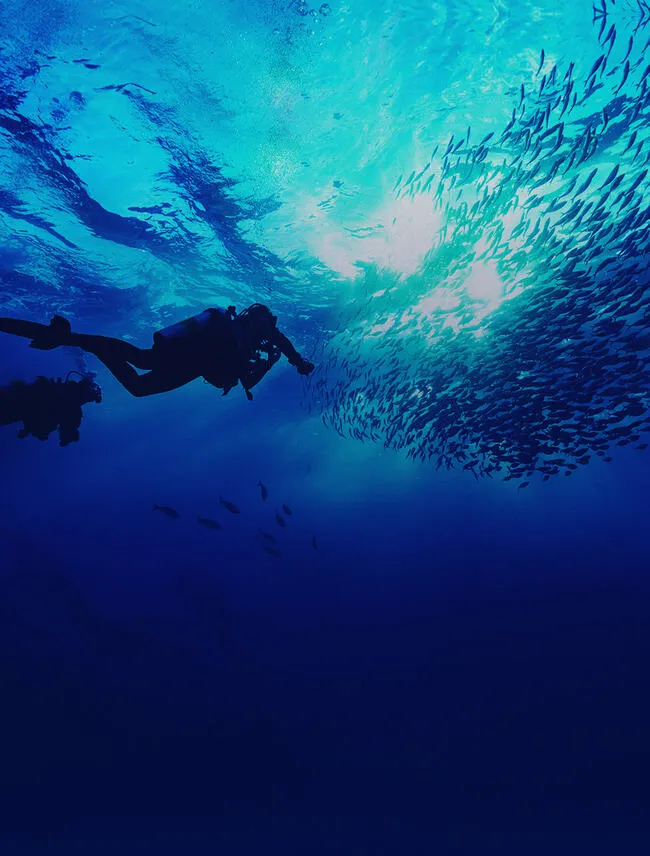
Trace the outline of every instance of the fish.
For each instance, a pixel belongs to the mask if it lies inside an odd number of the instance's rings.
[[[312,547],[313,549],[317,549],[317,541],[315,536],[312,536],[312,542],[311,540]],[[640,448],[642,447],[637,447]]]
[[[278,558],[282,556],[281,552],[276,549],[275,548],[265,544],[262,544],[262,549],[263,549],[268,553],[273,556]]]
[[[590,78],[595,75],[597,71],[605,60],[605,55],[603,54],[598,57],[598,58],[594,63],[586,77],[586,79],[588,82]]]
[[[154,503],[152,511],[159,511],[163,514],[171,519],[179,519],[180,515],[177,510],[172,507],[168,506],[160,505]]]
[[[259,480],[257,484],[260,488],[262,501],[266,501],[268,497],[268,493],[267,489],[264,484],[260,481]]]
[[[630,65],[629,60],[626,60],[622,79],[618,87],[615,92],[616,95],[621,90],[628,78],[630,70]]]
[[[580,187],[576,191],[575,196],[578,196],[587,190],[596,174],[598,170],[594,168]]]
[[[484,137],[478,145],[478,149],[481,149],[488,141],[494,137],[494,132],[490,132]]]
[[[219,496],[219,503],[225,507],[230,513],[235,514],[240,514],[240,509],[235,504]]]
[[[289,516],[291,516],[293,512],[291,508],[287,505],[286,504],[282,504],[282,508],[285,514]]]
[[[271,534],[261,529],[257,530],[261,536],[266,540],[271,543],[276,543],[277,539]]]
[[[543,66],[545,57],[545,52],[543,48],[541,50],[538,68],[537,69],[536,76],[538,76]]]
[[[631,53],[633,45],[633,41],[634,41],[633,35],[630,35],[628,46],[625,56],[622,58],[621,62],[626,62],[628,59]]]
[[[615,24],[612,24],[602,44],[602,48],[606,45],[608,41],[611,41],[610,48],[608,53],[610,53],[613,48],[616,38],[616,29]]]
[[[222,528],[220,523],[214,519],[197,516],[196,520],[200,524],[209,529],[214,530],[219,530]]]
[[[617,162],[609,174],[605,181],[598,189],[600,191],[602,190],[615,179],[619,169],[619,165]]]
[[[286,522],[284,518],[277,512],[276,511],[275,517],[277,522],[281,527],[285,527],[286,526]]]

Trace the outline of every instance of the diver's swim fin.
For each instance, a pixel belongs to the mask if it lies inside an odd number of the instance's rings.
[[[18,319],[2,317],[0,320],[0,332],[8,333],[14,335],[29,338],[35,338],[43,332],[49,330],[49,326],[35,322]]]
[[[68,320],[58,315],[54,315],[51,320],[49,326],[41,325],[42,328],[33,339],[30,343],[29,347],[42,350],[46,350],[53,349],[62,345],[66,344],[71,332],[71,326]]]
[[[39,349],[50,349],[66,343],[66,339],[71,333],[70,323],[63,316],[54,315],[49,325],[19,319],[0,317],[0,332],[6,333],[32,339],[30,346]]]

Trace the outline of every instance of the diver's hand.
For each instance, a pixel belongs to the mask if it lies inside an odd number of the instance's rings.
[[[304,375],[309,375],[315,368],[314,364],[308,361],[302,360],[297,366],[297,370],[299,374]]]

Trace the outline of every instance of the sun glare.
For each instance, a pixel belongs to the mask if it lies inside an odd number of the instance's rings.
[[[332,223],[327,213],[318,209],[312,212],[312,219],[318,220],[318,229],[312,232],[311,241],[313,251],[332,270],[347,278],[354,279],[361,274],[361,264],[375,264],[380,268],[392,270],[399,278],[405,278],[417,272],[434,243],[442,221],[440,212],[434,209],[431,197],[424,196],[392,200],[369,216],[366,221],[373,224],[373,229],[361,238]]]

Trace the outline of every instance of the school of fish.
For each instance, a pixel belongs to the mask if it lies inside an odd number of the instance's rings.
[[[278,536],[258,527],[257,533],[260,537],[258,541],[259,546],[268,554],[276,558],[280,558],[284,555],[278,548]],[[175,507],[153,503],[151,510],[173,520],[178,520],[182,516]],[[284,530],[287,525],[286,517],[293,517],[293,509],[285,503],[281,503],[282,514],[275,510],[275,523]],[[211,531],[219,531],[223,528],[221,523],[214,518],[197,515],[195,519],[198,524]],[[237,515],[241,513],[241,509],[233,502],[219,495],[217,504],[226,509],[230,514]],[[258,481],[257,485],[260,489],[260,498],[264,503],[269,499],[269,490],[262,481]],[[317,538],[312,534],[310,543],[313,550],[318,548]]]
[[[418,273],[408,278],[408,294],[399,284],[383,287],[381,272],[367,275],[365,297],[352,300],[338,330],[323,344],[315,361],[321,365],[307,383],[305,407],[342,435],[404,451],[409,457],[447,468],[460,467],[479,476],[519,479],[525,488],[533,477],[568,476],[597,455],[609,462],[617,446],[647,447],[644,437],[650,427],[650,313],[647,256],[650,246],[650,33],[650,6],[643,0],[623,33],[621,21],[612,22],[607,0],[599,0],[592,13],[600,53],[586,73],[578,74],[576,62],[548,60],[542,49],[533,82],[520,84],[509,122],[473,143],[470,129],[433,152],[430,162],[394,186],[395,197],[428,198],[440,218],[440,229]],[[497,284],[498,298],[470,292],[466,284],[471,277]]]

